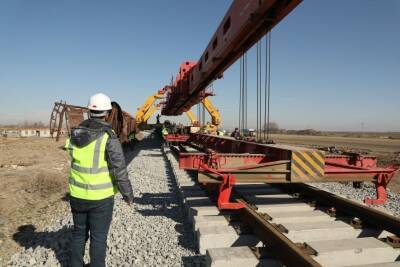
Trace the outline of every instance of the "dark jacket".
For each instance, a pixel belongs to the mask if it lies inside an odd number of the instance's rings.
[[[235,130],[236,131],[234,131],[231,133],[231,137],[234,137],[236,139],[240,139],[240,132]]]
[[[89,119],[84,121],[77,127],[71,129],[71,143],[79,147],[83,147],[96,139],[106,132],[109,134],[109,138],[106,144],[106,160],[108,164],[109,170],[114,179],[114,181],[126,202],[133,202],[133,193],[131,184],[128,178],[124,154],[119,140],[115,133],[113,132],[110,124],[102,120],[96,119]]]

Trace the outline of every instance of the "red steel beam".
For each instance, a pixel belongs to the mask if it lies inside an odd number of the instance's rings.
[[[233,209],[240,208],[229,202],[232,186],[236,183],[294,183],[317,182],[348,181],[370,181],[374,183],[376,188],[376,198],[365,198],[364,202],[368,204],[384,204],[387,198],[386,186],[398,171],[399,167],[378,168],[376,157],[356,155],[327,155],[322,151],[292,146],[263,144],[210,135],[198,134],[192,134],[188,140],[188,144],[205,153],[179,153],[180,168],[199,171],[198,181],[204,184],[220,183],[220,192],[218,196],[218,207],[224,209]]]
[[[347,155],[325,155],[322,151],[292,146],[271,144],[262,144],[213,135],[197,134],[191,134],[188,143],[202,151],[211,151],[208,153],[180,153],[180,167],[186,169],[197,169],[202,164],[208,164],[208,166],[217,169],[239,169],[245,166],[282,161],[290,161],[289,169],[291,172],[290,178],[286,182],[337,181],[376,181],[379,175],[388,175],[389,180],[398,169],[394,167],[386,168],[377,168],[377,158],[373,156]]]
[[[167,96],[167,100],[162,110],[162,115],[177,116],[187,111],[194,105],[200,102],[204,97],[204,89],[213,81],[218,78],[222,77],[223,72],[230,66],[246,51],[251,47],[295,8],[303,0],[235,0],[230,7],[210,41],[198,62],[191,61],[187,61],[182,64],[178,75],[172,90]]]
[[[257,165],[265,162],[266,156],[263,154],[217,154],[216,161],[213,163],[215,168],[219,169],[220,168],[236,168],[240,166],[246,166]],[[190,170],[198,170],[202,164],[208,163],[208,155],[205,153],[179,153],[179,167],[183,169]]]
[[[168,134],[167,136],[166,134],[165,140],[169,142],[186,142],[189,138],[189,136],[188,135],[172,134]]]

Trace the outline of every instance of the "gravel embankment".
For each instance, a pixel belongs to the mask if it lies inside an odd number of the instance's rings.
[[[113,219],[108,239],[107,266],[174,266],[191,265],[195,259],[195,245],[192,232],[185,220],[185,216],[178,197],[177,188],[169,164],[161,150],[161,141],[151,135],[137,144],[134,149],[126,154],[129,163],[128,170],[134,189],[135,201],[134,207],[127,206],[122,200],[120,195],[116,196]],[[15,239],[24,247],[21,252],[14,255],[9,263],[10,266],[68,266],[68,258],[69,244],[71,237],[71,216],[67,210],[65,218],[56,219],[54,224],[38,231],[29,226],[16,234]],[[88,262],[88,250],[85,254],[85,262]]]
[[[372,198],[376,198],[376,193],[375,186],[369,183],[364,183],[360,189],[353,188],[352,183],[341,183],[333,182],[331,183],[310,183],[310,185],[314,186],[329,192],[343,196],[347,198],[352,199],[359,201],[363,201],[366,196]],[[392,192],[388,189],[388,199],[384,205],[376,206],[371,206],[388,212],[396,216],[400,217],[400,195]]]

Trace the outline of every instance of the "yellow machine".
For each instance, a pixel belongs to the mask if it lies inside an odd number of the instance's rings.
[[[190,109],[189,111],[185,112],[185,113],[190,121],[192,126],[199,126],[199,122],[194,114]]]
[[[203,126],[202,125],[202,130],[208,133],[215,134],[217,133],[219,125],[220,125],[221,121],[221,116],[218,110],[214,106],[208,98],[204,98],[201,102],[207,111],[210,115],[211,119],[211,123],[208,123]]]
[[[156,100],[164,98],[165,90],[161,90],[156,93],[148,97],[143,105],[139,108],[138,109],[135,116],[136,122],[139,125],[145,123],[147,123],[147,121],[151,116],[157,109],[157,108],[154,104]]]
[[[166,91],[164,88],[156,93],[148,97],[145,102],[137,111],[135,117],[137,125],[146,124],[151,117],[160,107],[160,103],[156,104],[155,103],[158,99],[163,99]],[[221,117],[218,109],[216,109],[208,98],[204,98],[201,102],[211,117],[211,122],[204,125],[201,129],[208,133],[217,133],[219,125],[221,121]],[[192,126],[199,127],[199,122],[193,112],[190,110],[185,113],[190,121]]]
[[[147,122],[156,111],[160,109],[160,106],[158,105],[152,105],[143,116],[136,117],[141,119],[137,120],[140,122],[138,123],[147,123]],[[199,123],[196,117],[190,109],[189,111],[185,112],[185,113],[193,126],[198,126]]]

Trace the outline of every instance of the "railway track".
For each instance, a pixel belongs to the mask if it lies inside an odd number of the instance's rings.
[[[236,185],[233,197],[236,201],[244,204],[245,208],[235,211],[219,211],[207,192],[197,183],[195,175],[179,169],[178,162],[173,152],[165,146],[164,151],[170,162],[185,205],[188,218],[193,227],[199,253],[205,255],[205,266],[212,266],[374,266],[400,266],[400,219],[391,215],[305,184],[274,186],[264,184]]]

